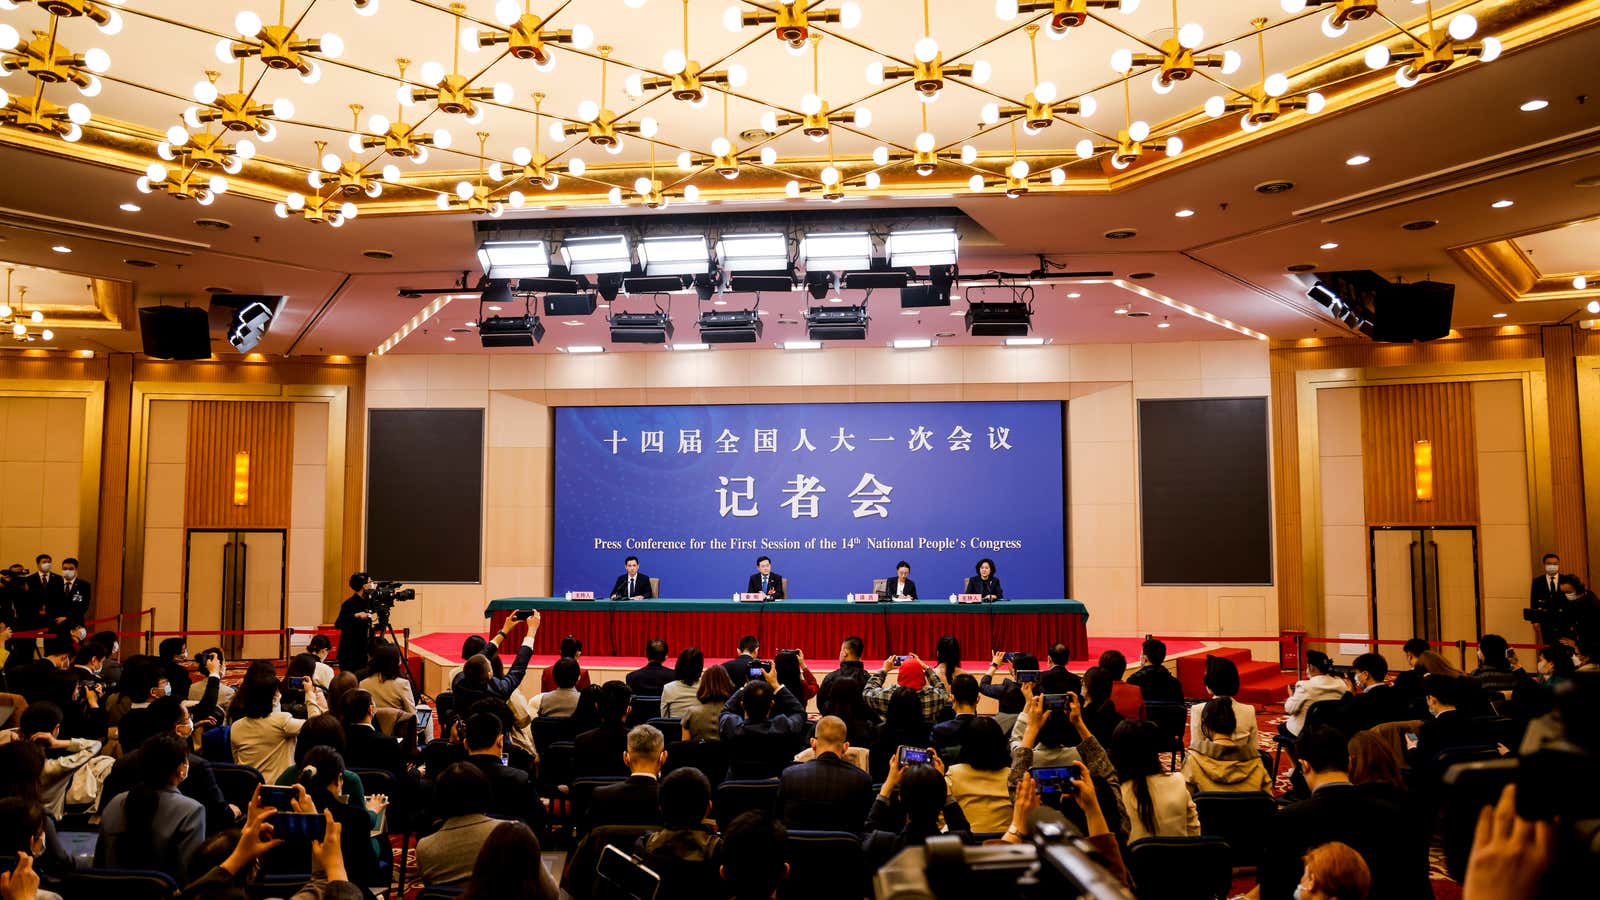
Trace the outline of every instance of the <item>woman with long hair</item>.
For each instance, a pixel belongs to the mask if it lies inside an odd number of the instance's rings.
[[[259,660],[251,664],[235,697],[240,709],[231,726],[230,742],[235,763],[254,767],[268,783],[274,782],[294,761],[295,738],[304,726],[306,719],[296,717],[280,708],[281,696],[288,690],[296,690],[303,696],[307,715],[313,717],[321,714],[319,691],[307,675],[296,688],[285,688],[276,675],[272,662]]]
[[[1172,837],[1197,836],[1201,833],[1198,812],[1181,774],[1164,772],[1158,755],[1166,748],[1166,740],[1159,725],[1149,720],[1128,720],[1117,725],[1113,733],[1109,753],[1120,783],[1119,789],[1124,807],[1128,812],[1129,842],[1151,836]]]
[[[791,694],[804,706],[817,695],[819,687],[816,679],[805,663],[803,653],[796,651],[781,651],[774,657],[774,671],[781,686],[788,688]]]
[[[704,669],[700,677],[696,696],[697,704],[681,717],[685,740],[720,741],[720,719],[723,706],[736,690],[726,669],[721,666],[712,666]]]
[[[399,647],[389,642],[384,642],[377,645],[370,660],[369,675],[358,685],[370,693],[376,707],[399,709],[404,716],[415,716],[416,711],[414,691],[407,675],[403,670],[403,657]]]
[[[680,718],[697,704],[696,693],[705,667],[703,654],[697,647],[689,647],[680,652],[674,667],[674,680],[663,687],[661,701],[661,716],[665,718]]]
[[[965,671],[961,667],[961,647],[958,639],[954,635],[946,634],[939,638],[936,644],[934,656],[936,661],[936,668],[940,669],[946,686],[953,684],[955,677]]]
[[[834,681],[830,688],[826,704],[819,711],[822,716],[835,716],[846,722],[849,744],[853,747],[869,748],[877,738],[879,727],[875,714],[866,704],[862,696],[863,681],[851,678],[842,678]]]
[[[113,798],[102,812],[100,834],[95,851],[95,867],[125,869],[153,869],[165,872],[181,885],[190,881],[190,862],[205,840],[206,814],[202,804],[181,794],[176,787],[188,776],[189,756],[185,742],[175,734],[166,733],[149,738],[139,749],[138,765],[140,780],[132,789]]]
[[[341,753],[330,746],[322,745],[313,748],[304,755],[295,783],[303,787],[319,812],[329,811],[342,828],[342,853],[349,880],[359,885],[371,884],[378,873],[378,855],[372,839],[360,839],[372,831],[372,816],[362,801],[347,794],[347,773]]]
[[[1006,736],[992,718],[980,716],[970,722],[962,736],[960,761],[947,769],[947,781],[950,794],[959,804],[973,831],[977,833],[1003,833],[1011,826],[1014,812],[1008,781],[1012,760]]]
[[[877,739],[871,746],[869,752],[869,772],[875,782],[882,781],[889,776],[892,761],[901,745],[922,749],[929,746],[931,724],[924,719],[919,692],[897,684],[889,694],[884,720]]]
[[[1208,730],[1213,740],[1217,735],[1226,734],[1232,744],[1247,747],[1253,751],[1259,747],[1259,734],[1254,707],[1240,702],[1235,698],[1241,686],[1239,672],[1233,661],[1225,657],[1207,656],[1203,682],[1211,697],[1225,702],[1212,707],[1210,703],[1191,707],[1190,722],[1190,747],[1202,737],[1202,719],[1207,709],[1211,709],[1215,728]],[[1225,732],[1218,730],[1231,720],[1222,710],[1224,706],[1231,715],[1232,728]]]
[[[470,880],[466,884],[462,894],[463,900],[558,900],[558,891],[554,882],[542,864],[541,847],[536,836],[526,824],[519,822],[505,822],[494,829],[485,840],[477,855]]]

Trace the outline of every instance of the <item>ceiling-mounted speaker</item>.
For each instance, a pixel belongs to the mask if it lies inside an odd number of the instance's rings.
[[[550,317],[591,315],[597,310],[597,299],[595,293],[556,293],[544,295],[543,302],[545,314]]]
[[[1401,343],[1436,340],[1447,336],[1450,330],[1453,308],[1454,284],[1429,281],[1391,284],[1378,295],[1374,312],[1372,337],[1374,341]]]
[[[140,329],[143,352],[149,357],[159,359],[190,360],[208,359],[211,355],[208,311],[198,307],[155,306],[139,308]]]

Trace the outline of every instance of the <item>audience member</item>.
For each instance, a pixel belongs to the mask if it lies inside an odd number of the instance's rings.
[[[581,673],[579,665],[575,659],[567,658],[559,658],[551,668],[554,687],[536,696],[534,705],[540,717],[571,717],[577,709],[580,693],[576,686],[579,682]]]
[[[629,730],[624,760],[629,774],[623,782],[598,787],[592,792],[586,818],[589,828],[611,825],[657,825],[663,822],[658,797],[660,774],[667,758],[663,734],[651,725],[638,725]]]
[[[345,738],[345,757],[347,764],[358,769],[373,769],[389,772],[397,795],[391,799],[399,804],[408,813],[420,787],[417,779],[409,770],[404,739],[383,734],[376,729],[373,722],[377,710],[368,691],[359,688],[345,693],[341,703],[341,713]]]
[[[787,689],[778,684],[775,673],[767,669],[764,678],[751,678],[724,703],[719,726],[721,738],[725,743],[729,762],[729,776],[733,778],[760,778],[775,777],[788,765],[804,743],[807,725],[804,707]]]
[[[1307,852],[1303,860],[1304,869],[1295,893],[1298,900],[1366,900],[1371,886],[1371,873],[1361,856],[1348,845],[1335,841],[1314,848]]]
[[[1407,752],[1408,765],[1419,775],[1419,784],[1431,788],[1443,774],[1436,765],[1439,753],[1456,748],[1493,746],[1495,740],[1461,708],[1463,697],[1476,690],[1476,685],[1463,677],[1430,674],[1423,678],[1424,697],[1429,715],[1417,730],[1417,744]]]
[[[490,784],[489,814],[501,818],[516,818],[534,825],[543,821],[543,807],[534,793],[528,772],[508,765],[505,760],[503,722],[491,713],[480,712],[471,714],[465,721],[464,743],[468,754],[466,761],[480,770]]]
[[[849,743],[854,747],[868,748],[875,742],[879,729],[879,718],[866,704],[862,696],[865,680],[852,678],[836,681],[827,695],[827,699],[819,703],[820,715],[839,718],[846,723]]]
[[[664,697],[664,687],[677,678],[675,670],[664,665],[669,651],[667,641],[657,638],[647,642],[644,652],[647,661],[645,666],[625,674],[625,683],[634,697]]]
[[[1303,876],[1303,856],[1313,848],[1336,840],[1349,846],[1361,856],[1371,873],[1374,899],[1433,897],[1428,880],[1428,832],[1415,826],[1403,809],[1351,784],[1348,773],[1349,760],[1344,737],[1332,728],[1320,726],[1307,730],[1298,740],[1298,763],[1312,792],[1308,799],[1279,808],[1265,834],[1266,843],[1259,872],[1260,896],[1265,900],[1288,900]]]
[[[182,698],[188,696],[191,683],[190,672],[184,664],[188,659],[188,652],[186,642],[183,637],[169,637],[161,641],[158,646],[158,658],[162,666],[163,674],[171,688],[171,692]]]
[[[964,731],[958,762],[949,765],[946,773],[947,787],[951,796],[959,805],[972,830],[977,833],[1002,833],[1011,825],[1013,818],[1013,804],[1008,780],[1011,767],[1011,754],[1006,736],[991,718],[981,717],[973,721]],[[970,675],[960,675],[957,679],[970,679],[976,684]]]
[[[1396,758],[1390,747],[1372,731],[1359,731],[1350,738],[1347,745],[1350,781],[1373,795],[1402,807],[1410,806],[1410,798]]]
[[[574,742],[574,776],[625,776],[630,773],[623,759],[628,746],[628,729],[625,723],[631,708],[631,694],[622,681],[610,681],[600,686],[598,726],[577,735]]]
[[[120,639],[116,631],[102,631],[91,636],[90,641],[99,644],[108,649],[108,655],[101,672],[101,678],[106,683],[108,693],[114,691],[120,680],[122,672],[121,651]],[[2,653],[4,647],[0,647]]]
[[[42,863],[46,851],[46,816],[42,808],[31,801],[13,797],[0,799],[0,857],[11,857],[13,864],[9,871],[0,873],[0,898],[7,900],[62,900],[59,894],[39,888],[41,869],[35,869],[36,863]]]
[[[1051,646],[1047,652],[1047,658],[1051,664],[1048,670],[1056,670],[1064,673],[1068,676],[1069,692],[1079,694],[1080,698],[1085,694],[1078,676],[1067,668],[1071,659],[1070,650],[1064,643],[1058,642]]]
[[[781,783],[777,807],[781,818],[788,826],[803,830],[857,831],[865,820],[872,795],[872,780],[867,772],[846,761],[845,757],[850,747],[846,722],[834,716],[825,716],[817,722],[810,744],[815,756],[810,761],[788,767],[780,774]]]
[[[69,672],[75,651],[69,639],[51,636],[43,639],[41,657],[14,667],[8,673],[9,682],[14,692],[22,695],[30,704],[48,702],[64,709],[72,703],[78,687],[76,679]],[[34,642],[29,639],[26,643],[31,650]]]
[[[869,677],[861,658],[864,651],[864,642],[862,638],[853,635],[847,637],[842,641],[838,657],[838,667],[823,678],[817,698],[820,709],[828,703],[833,685],[842,680],[858,681],[864,685]]]
[[[216,714],[230,706],[236,693],[235,688],[224,683],[222,679],[227,670],[223,650],[213,646],[202,652],[197,660],[196,670],[200,679],[188,685],[186,694],[179,694],[177,689],[183,685],[179,682],[173,685],[174,694],[194,702],[195,708],[200,711],[199,720],[215,715],[220,722],[223,717]]]
[[[46,701],[27,706],[18,719],[18,737],[40,747],[44,751],[45,760],[39,780],[39,801],[48,814],[57,819],[63,815],[67,790],[74,775],[101,751],[101,742],[86,738],[62,738],[60,733],[63,717],[61,710],[53,703]]]
[[[258,795],[250,804],[246,825],[238,834],[237,842],[222,862],[184,889],[184,900],[243,900],[249,896],[244,889],[245,883],[251,879],[262,856],[286,843],[285,839],[273,837],[272,820],[277,812],[276,808],[261,803]],[[326,823],[324,840],[311,842],[310,849],[315,875],[291,900],[357,900],[363,896],[362,890],[349,880],[341,838],[342,826],[331,812],[322,812]],[[317,810],[312,800],[302,791],[294,804],[295,812],[314,814]],[[228,836],[218,835],[217,842],[225,841]],[[350,836],[359,843],[360,834]]]
[[[1141,689],[1136,685],[1123,680],[1127,667],[1127,660],[1121,650],[1109,649],[1101,653],[1097,665],[1111,680],[1111,699],[1118,713],[1125,719],[1144,719],[1144,698]]]
[[[340,670],[336,672],[325,694],[329,704],[328,709],[341,709],[341,702],[344,695],[350,691],[358,689],[359,680],[353,672]]]
[[[1398,689],[1387,683],[1387,661],[1380,653],[1371,652],[1358,655],[1353,661],[1350,683],[1354,690],[1348,697],[1347,706],[1342,710],[1341,717],[1345,733],[1350,734],[1385,723],[1411,718],[1411,713],[1404,696]]]
[[[1575,673],[1575,666],[1571,649],[1563,644],[1551,644],[1540,648],[1537,653],[1536,667],[1539,684],[1548,689],[1552,689]]]
[[[701,741],[720,740],[721,719],[723,707],[734,694],[735,688],[725,669],[720,665],[706,668],[701,675],[696,695],[697,703],[681,717],[685,739]]]
[[[359,682],[359,687],[370,693],[375,706],[399,710],[403,716],[416,716],[416,708],[413,688],[408,674],[403,672],[403,660],[401,649],[393,643],[383,642],[377,644],[371,656],[367,677]],[[530,625],[530,636],[535,628]]]
[[[930,721],[924,714],[920,695],[910,687],[899,685],[890,691],[883,724],[869,750],[869,772],[874,782],[880,782],[888,777],[891,761],[900,746],[922,748],[930,745]]]
[[[471,877],[473,861],[491,833],[502,822],[486,815],[491,805],[493,790],[488,779],[473,763],[461,762],[446,767],[434,780],[431,814],[442,821],[437,830],[419,840],[415,850],[418,875],[423,885],[455,885]]]
[[[137,744],[124,742],[124,755],[113,764],[101,785],[100,802],[102,810],[116,796],[133,788],[140,778],[139,767],[145,741],[154,736],[171,735],[185,742],[192,740],[193,726],[189,710],[176,698],[168,697],[151,703],[146,721],[154,730],[153,734],[142,737]],[[204,806],[208,835],[230,827],[243,812],[227,802],[216,780],[210,762],[190,749],[188,753],[188,775],[178,786],[178,792]]]
[[[722,842],[709,818],[712,802],[711,785],[704,775],[696,768],[681,768],[661,779],[658,794],[663,828],[637,839],[633,853],[662,879],[655,900],[714,900],[726,896],[726,888],[719,882]]]
[[[229,741],[235,763],[254,767],[268,783],[273,783],[294,761],[295,739],[307,720],[294,717],[279,708],[283,689],[271,662],[258,661],[251,664],[245,675],[237,696],[240,702],[240,713],[235,718],[230,729]],[[302,683],[302,692],[305,697],[308,715],[318,715],[323,711],[315,705],[315,686],[309,680]]]
[[[1592,635],[1580,635],[1575,642],[1576,647],[1574,655],[1575,673],[1581,673],[1600,672],[1600,632]]]
[[[559,889],[543,864],[541,846],[534,832],[522,822],[504,822],[494,829],[481,847],[473,864],[472,873],[462,892],[462,900],[558,900]]]
[[[333,747],[322,745],[313,748],[304,755],[296,783],[319,812],[330,814],[347,836],[341,843],[342,857],[350,881],[360,884],[371,884],[379,873],[377,848],[369,836],[373,827],[373,815],[359,790],[359,779],[355,780],[353,789],[350,780],[352,774],[346,768],[341,754]]]
[[[1159,756],[1167,743],[1157,723],[1146,720],[1127,720],[1116,726],[1112,736],[1110,756],[1120,782],[1119,788],[1123,806],[1128,812],[1129,842],[1152,836],[1167,837],[1197,836],[1201,833],[1198,811],[1181,774],[1164,772]]]
[[[1312,676],[1299,681],[1292,687],[1283,707],[1289,718],[1281,726],[1282,732],[1291,735],[1299,735],[1304,727],[1308,710],[1314,704],[1327,700],[1339,700],[1350,689],[1344,680],[1332,674],[1333,661],[1327,654],[1317,650],[1309,650],[1305,653],[1307,670]]]
[[[934,655],[935,665],[939,670],[944,684],[950,685],[958,675],[963,674],[960,643],[954,635],[946,634],[937,639]]]
[[[997,701],[998,711],[995,717],[1002,730],[1008,734],[1015,733],[1017,719],[1025,707],[1026,701],[1020,681],[1011,678],[995,683],[993,679],[1006,654],[996,651],[988,670],[980,679],[979,685],[980,693]],[[1008,664],[1012,674],[1024,671],[1038,673],[1039,663],[1035,656],[1025,653],[1015,653]]]
[[[779,884],[788,875],[789,865],[784,861],[787,831],[782,823],[759,811],[748,811],[737,816],[724,830],[722,837],[722,855],[721,876],[728,882],[732,900],[772,900],[776,895]]]
[[[977,679],[970,674],[962,673],[951,682],[950,696],[954,717],[933,725],[930,737],[931,745],[939,750],[948,763],[952,765],[959,760],[964,743],[964,736],[968,726],[978,718],[977,709],[979,686]]]
[[[324,710],[329,709],[325,697],[314,681],[316,658],[310,653],[301,653],[292,657],[287,665],[283,682],[284,691],[280,703],[282,710],[297,718],[310,719],[317,713],[307,712],[311,706]]]
[[[1496,634],[1484,634],[1479,639],[1477,653],[1479,666],[1470,674],[1486,692],[1512,692],[1527,678],[1527,673],[1514,663],[1515,655],[1510,649],[1505,638]]]
[[[570,634],[562,638],[558,653],[558,659],[570,659],[579,666],[579,675],[574,687],[581,692],[592,686],[589,674],[581,667],[581,658],[583,651],[583,644],[581,640]],[[545,669],[541,677],[541,692],[547,692],[555,689],[553,666]]]
[[[705,666],[703,653],[697,648],[691,647],[680,652],[672,672],[672,679],[662,686],[660,716],[664,718],[682,719],[698,704],[696,695]]]
[[[1067,765],[1081,758],[1078,746],[1080,739],[1074,724],[1064,715],[1053,715],[1036,727],[1033,723],[1032,712],[1034,705],[1029,699],[1037,697],[1042,704],[1045,697],[1058,698],[1056,702],[1072,702],[1066,698],[1078,696],[1069,689],[1075,682],[1081,686],[1081,681],[1064,669],[1051,669],[1040,673],[1039,679],[1031,685],[1023,684],[1024,708],[1017,716],[1009,737],[1010,747],[1014,755],[1030,731],[1036,736],[1032,751],[1036,759],[1035,765],[1057,767]],[[1107,730],[1107,734],[1115,728],[1116,719]]]
[[[332,641],[328,636],[319,632],[312,635],[307,644],[306,651],[318,658],[313,677],[314,682],[325,691],[330,688],[336,673],[332,666],[328,665],[326,661],[333,649]]]
[[[1254,749],[1259,747],[1259,735],[1254,707],[1240,702],[1235,698],[1240,688],[1240,677],[1236,666],[1231,659],[1207,655],[1203,682],[1211,697],[1225,700],[1232,707],[1234,728],[1230,737],[1233,744]],[[1191,749],[1201,736],[1201,705],[1191,706],[1190,723],[1190,743]]]
[[[882,866],[907,846],[922,846],[927,838],[944,833],[970,840],[970,829],[960,806],[949,796],[943,763],[934,752],[929,763],[902,764],[898,754],[891,757],[888,775],[872,804],[865,823],[863,843],[869,866],[875,868]],[[941,832],[941,817],[945,828]]]
[[[1182,703],[1184,699],[1181,683],[1164,665],[1167,649],[1165,642],[1150,637],[1143,642],[1139,669],[1128,676],[1127,681],[1140,689],[1144,700],[1150,702]]]
[[[44,834],[43,850],[38,853],[27,851],[34,856],[37,870],[46,874],[64,875],[73,870],[75,863],[56,833],[54,816],[50,815],[45,807],[43,790],[46,755],[42,744],[24,740],[16,740],[0,744],[0,798],[9,798],[24,807],[41,810]]]
[[[760,647],[758,638],[753,635],[747,635],[740,638],[738,645],[738,651],[735,657],[721,664],[735,687],[741,686],[751,677],[750,671],[757,666],[770,669],[770,664],[765,664],[759,659]]]
[[[1430,645],[1425,639],[1414,637],[1402,644],[1402,652],[1407,666],[1402,670],[1398,671],[1393,681],[1393,685],[1406,700],[1409,707],[1419,712],[1423,707],[1421,678],[1427,673],[1420,668],[1419,662],[1423,654],[1430,652]]]
[[[462,671],[453,680],[451,689],[456,710],[465,710],[484,697],[493,697],[504,701],[519,687],[523,680],[532,655],[536,636],[541,620],[539,612],[534,610],[527,621],[527,630],[512,665],[503,676],[495,676],[490,656],[498,656],[500,643],[521,620],[509,616],[497,634],[485,647],[481,653],[466,660]]]
[[[864,701],[879,714],[886,715],[892,690],[884,685],[888,674],[898,663],[897,687],[908,689],[916,694],[923,718],[928,724],[936,721],[949,702],[947,690],[937,670],[924,664],[915,654],[903,657],[886,658],[882,669],[872,673],[862,693]]]
[[[773,661],[773,670],[780,684],[789,689],[790,693],[804,706],[819,693],[819,686],[815,677],[806,664],[803,653],[798,650],[785,650],[778,652]]]
[[[1192,737],[1182,764],[1181,773],[1192,792],[1228,791],[1233,792],[1271,792],[1273,782],[1257,746],[1246,742],[1249,737],[1240,730],[1235,711],[1241,707],[1231,696],[1216,696],[1195,708],[1193,721],[1199,728],[1198,734]],[[1220,687],[1228,687],[1219,680]]]
[[[1083,675],[1084,696],[1083,717],[1090,729],[1103,745],[1109,745],[1111,735],[1124,718],[1116,707],[1113,697],[1114,680],[1109,673],[1097,666],[1092,666]]]
[[[207,820],[205,807],[180,793],[177,787],[189,777],[189,752],[183,739],[169,732],[152,737],[140,747],[138,765],[139,783],[103,806],[98,840],[95,849],[95,865],[102,868],[151,869],[165,872],[181,885],[190,881],[189,863],[206,835]]]

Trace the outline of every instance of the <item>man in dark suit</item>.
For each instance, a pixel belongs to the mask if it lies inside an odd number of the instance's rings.
[[[1405,700],[1409,710],[1416,718],[1421,718],[1424,712],[1422,678],[1426,674],[1417,664],[1418,658],[1430,649],[1428,642],[1420,637],[1407,640],[1402,646],[1402,652],[1406,662],[1406,669],[1397,672],[1392,684]]]
[[[1468,747],[1493,747],[1497,741],[1469,715],[1457,708],[1470,702],[1478,687],[1470,678],[1430,674],[1423,678],[1423,690],[1428,712],[1417,732],[1417,745],[1407,752],[1407,763],[1419,776],[1419,784],[1426,788],[1436,784],[1444,773],[1438,765],[1438,755],[1447,750]]]
[[[664,687],[676,678],[676,671],[664,664],[669,654],[668,643],[658,637],[647,642],[645,649],[646,665],[625,675],[625,683],[634,697],[660,697]]]
[[[623,756],[629,775],[623,782],[596,788],[591,797],[586,818],[589,828],[612,825],[659,825],[663,821],[658,802],[658,787],[661,769],[667,759],[662,732],[649,725],[638,725],[627,733],[627,749]]]
[[[1433,897],[1429,879],[1428,830],[1413,822],[1411,813],[1378,794],[1349,782],[1347,740],[1333,728],[1318,726],[1306,730],[1297,741],[1299,764],[1312,793],[1308,799],[1279,808],[1265,832],[1266,842],[1259,874],[1261,900],[1286,900],[1293,896],[1302,874],[1304,854],[1312,848],[1331,841],[1343,842],[1361,855],[1371,873],[1371,900],[1409,900]]]
[[[342,671],[358,673],[367,667],[372,625],[375,617],[367,594],[376,586],[366,572],[357,572],[350,577],[349,584],[353,592],[343,603],[334,624],[341,632],[336,658]]]
[[[79,564],[77,559],[69,557],[62,562],[62,583],[56,606],[51,608],[50,613],[53,622],[60,633],[65,633],[73,627],[84,625],[91,608],[91,584],[86,580],[78,577]]]
[[[1349,680],[1354,690],[1345,696],[1344,707],[1340,712],[1344,732],[1348,735],[1388,722],[1400,721],[1412,718],[1407,699],[1395,688],[1387,683],[1387,661],[1380,653],[1370,652],[1358,656],[1352,663],[1352,672]]]
[[[631,707],[631,695],[624,682],[610,681],[601,686],[598,707],[600,726],[577,735],[574,741],[573,760],[573,773],[575,777],[627,775],[629,770],[623,760],[628,744],[628,731],[625,722]]]
[[[1144,641],[1141,649],[1140,668],[1126,678],[1127,682],[1139,688],[1145,701],[1154,702],[1183,702],[1183,690],[1180,682],[1164,665],[1167,649],[1165,643],[1157,639],[1151,638]]]
[[[210,761],[190,751],[189,756],[189,774],[178,786],[178,792],[200,803],[206,809],[206,833],[210,835],[231,828],[243,811],[228,803],[215,778]],[[143,709],[152,730],[145,738],[161,734],[173,734],[187,742],[192,734],[193,721],[182,700],[176,697],[162,697]],[[124,746],[125,751],[109,771],[102,785],[101,804],[106,807],[115,796],[135,787],[139,782],[139,748]]]
[[[786,596],[782,577],[773,571],[771,561],[768,556],[763,555],[757,559],[757,572],[749,577],[747,588],[747,593],[761,593],[769,600],[783,600]]]
[[[834,716],[826,716],[818,721],[810,743],[815,755],[814,760],[782,770],[778,807],[781,818],[789,828],[859,833],[873,800],[872,781],[870,774],[843,759],[849,748],[846,722]]]
[[[752,635],[746,635],[740,639],[738,646],[738,656],[722,664],[736,687],[744,684],[750,677],[751,669],[764,665],[759,658],[760,645],[758,639]]]
[[[537,799],[527,772],[507,765],[503,762],[504,736],[501,719],[490,713],[484,712],[470,715],[466,721],[465,744],[469,754],[466,761],[479,769],[490,782],[492,799],[488,813],[497,818],[513,818],[521,820],[537,831],[544,817],[542,804]]]
[[[826,708],[834,684],[841,679],[857,681],[863,685],[868,681],[869,675],[861,658],[864,651],[864,642],[862,638],[853,635],[847,637],[842,641],[839,656],[839,666],[823,678],[817,697],[818,709]]]
[[[354,769],[376,769],[388,772],[394,779],[398,788],[404,790],[416,787],[416,779],[409,772],[399,738],[381,733],[374,726],[375,706],[369,691],[357,688],[346,692],[341,699],[339,713],[344,724],[346,741],[345,756],[347,767]]]
[[[36,598],[40,600],[47,611],[52,611],[60,608],[63,582],[62,576],[52,572],[53,560],[50,555],[41,553],[36,558],[36,572],[29,577],[31,588]]]
[[[610,595],[613,600],[647,600],[654,598],[651,579],[640,571],[638,557],[629,555],[625,561],[625,573],[617,578]]]
[[[806,728],[805,710],[799,700],[778,683],[774,672],[767,670],[764,678],[751,678],[724,704],[719,723],[720,738],[728,749],[729,778],[765,778],[777,776],[803,746]]]
[[[1544,623],[1541,619],[1560,606],[1564,599],[1559,580],[1566,574],[1561,571],[1560,557],[1556,554],[1547,552],[1542,559],[1542,572],[1531,580],[1529,608],[1537,615],[1534,624],[1537,641],[1542,644],[1547,642],[1543,634]]]
[[[65,710],[71,705],[78,688],[77,680],[69,671],[75,653],[68,639],[48,636],[44,641],[43,657],[16,668],[7,673],[12,691],[21,695],[31,704],[48,701]]]
[[[963,744],[967,726],[977,718],[977,704],[980,693],[978,680],[970,674],[963,673],[956,676],[950,686],[951,703],[955,714],[954,718],[935,724],[931,730],[931,742],[934,748],[939,750],[946,765],[952,765],[960,761],[959,750],[953,755],[946,752],[951,748],[958,748]]]
[[[909,577],[910,567],[908,562],[901,561],[897,563],[895,578],[887,579],[883,596],[890,599],[902,597],[914,600],[918,598],[915,583]]]

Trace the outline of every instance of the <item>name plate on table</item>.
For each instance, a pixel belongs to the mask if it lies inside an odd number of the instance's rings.
[[[846,599],[852,603],[878,603],[881,599],[877,593],[853,593],[848,595]]]
[[[983,595],[970,593],[962,593],[954,595],[953,602],[960,603],[983,603]]]
[[[765,594],[757,592],[746,592],[733,595],[733,599],[740,602],[766,602],[768,599]]]
[[[593,591],[567,591],[564,598],[569,601],[592,601],[596,598]]]

